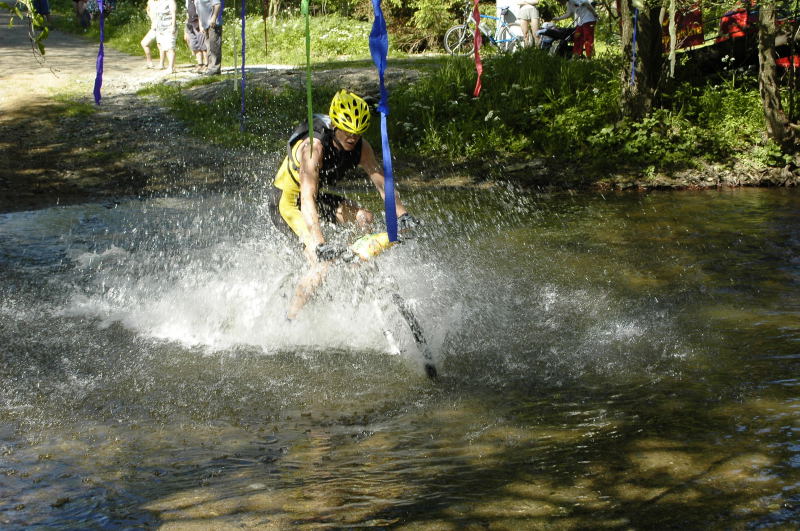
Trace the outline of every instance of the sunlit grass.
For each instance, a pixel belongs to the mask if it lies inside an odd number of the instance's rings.
[[[305,20],[299,16],[283,16],[275,20],[267,20],[267,32],[265,45],[264,20],[261,16],[250,14],[245,19],[246,63],[251,64],[271,63],[297,65],[306,64],[305,37]],[[314,63],[351,59],[369,61],[369,37],[372,22],[349,19],[335,14],[329,14],[324,16],[312,17],[310,23],[311,47],[311,58]],[[106,18],[105,29],[106,44],[118,50],[134,55],[143,55],[140,42],[147,32],[150,24],[142,7],[118,1],[116,9]],[[242,44],[240,15],[233,6],[225,7],[223,18],[223,65],[230,66],[241,64]],[[87,30],[82,29],[74,16],[72,2],[68,0],[53,0],[54,24],[57,29],[80,35],[95,42],[99,41],[99,24],[95,20]],[[186,18],[183,2],[178,2],[178,40],[176,49],[179,61],[189,62],[193,59],[183,41],[183,26]],[[392,48],[390,52],[394,58],[406,55]]]

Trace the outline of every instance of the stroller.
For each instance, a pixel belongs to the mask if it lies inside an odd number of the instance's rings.
[[[570,27],[564,28],[557,26],[551,22],[545,22],[537,33],[541,36],[540,48],[549,52],[549,54],[567,58],[572,57],[573,38],[575,27]]]

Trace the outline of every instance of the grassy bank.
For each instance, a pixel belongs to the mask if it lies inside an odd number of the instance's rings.
[[[390,95],[389,131],[394,153],[400,159],[416,160],[423,157],[446,165],[452,163],[488,163],[544,159],[590,172],[589,180],[616,171],[646,174],[675,171],[715,163],[758,168],[781,163],[781,154],[775,145],[764,140],[764,127],[756,81],[740,76],[735,83],[679,84],[662,96],[659,107],[641,122],[620,122],[617,101],[620,89],[618,72],[621,66],[613,56],[589,61],[565,61],[534,50],[511,55],[490,57],[485,64],[481,98],[471,97],[475,82],[474,65],[468,59],[441,58],[437,67],[415,84],[395,88]],[[287,131],[305,116],[305,92],[288,89],[278,95],[252,85],[248,90],[246,132],[239,132],[239,85],[223,83],[214,102],[200,103],[187,98],[179,87],[157,87],[153,89],[198,134],[230,146],[243,145],[266,150],[283,149]],[[314,86],[315,111],[325,111],[336,86]],[[380,142],[378,127],[372,127],[367,137],[372,143]]]
[[[618,104],[621,65],[616,57],[607,56],[590,61],[565,61],[534,50],[526,50],[518,54],[493,57],[485,64],[482,94],[477,100],[470,95],[475,83],[474,65],[466,60],[448,60],[440,70],[412,86],[402,88],[393,93],[393,128],[402,145],[408,151],[453,159],[483,157],[554,157],[604,170],[628,166],[667,170],[691,166],[700,161],[711,162],[739,157],[757,164],[771,164],[779,153],[776,146],[763,141],[764,122],[756,80],[745,78],[726,84],[708,82],[695,85],[685,83],[671,87],[652,114],[640,122],[621,122]]]
[[[588,173],[588,181],[611,172],[621,171],[645,175],[691,168],[709,163],[734,164],[757,168],[783,163],[778,147],[765,140],[761,102],[755,79],[740,73],[725,82],[720,75],[712,81],[697,80],[672,84],[663,91],[652,114],[639,122],[621,122],[618,101],[622,64],[617,56],[607,52],[590,61],[568,61],[534,50],[526,50],[512,55],[490,54],[485,59],[482,95],[472,98],[476,75],[471,59],[442,56],[418,65],[429,73],[416,83],[391,90],[389,126],[393,150],[397,158],[434,160],[442,164],[480,162],[502,168],[501,162],[544,159]],[[279,95],[249,83],[246,98],[247,114],[245,132],[240,132],[238,83],[221,83],[212,100],[202,103],[189,98],[179,86],[159,86],[151,89],[199,136],[227,146],[246,146],[263,150],[282,150],[288,130],[305,116],[305,92],[288,88]],[[338,66],[345,57],[367,68],[369,24],[330,14],[312,21],[312,50],[316,68]],[[302,64],[305,60],[303,20],[297,16],[281,19],[269,28],[267,52],[264,48],[263,20],[253,15],[247,19],[248,63]],[[142,9],[122,4],[108,21],[107,42],[116,48],[138,54],[140,40],[148,24]],[[227,8],[224,57],[230,66],[238,61],[240,30],[234,10]],[[315,111],[326,111],[330,97],[339,86],[314,86]],[[416,67],[394,54],[389,67]],[[58,23],[74,31],[79,29],[70,16],[62,16]],[[379,142],[377,126],[367,136],[374,144]],[[97,39],[96,23],[85,35]],[[65,0],[55,0],[63,14],[67,6]]]

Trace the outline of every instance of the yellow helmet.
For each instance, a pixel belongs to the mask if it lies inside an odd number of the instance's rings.
[[[332,124],[337,128],[353,134],[361,135],[368,129],[370,121],[370,111],[368,105],[362,98],[355,94],[343,89],[336,93],[331,102],[329,113]]]

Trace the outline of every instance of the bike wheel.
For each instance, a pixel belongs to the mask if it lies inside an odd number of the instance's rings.
[[[502,27],[498,35],[498,46],[501,51],[511,53],[515,52],[522,47],[522,37],[518,36],[521,34],[521,30],[518,24],[512,24],[507,26]]]
[[[456,25],[447,30],[444,37],[444,47],[446,51],[452,55],[468,56],[474,52],[474,35],[471,29],[465,25]]]
[[[408,326],[423,360],[425,373],[431,379],[436,379],[438,375],[431,350],[426,340],[421,326],[411,310],[402,297],[395,292],[392,296],[392,300],[400,314]]]

